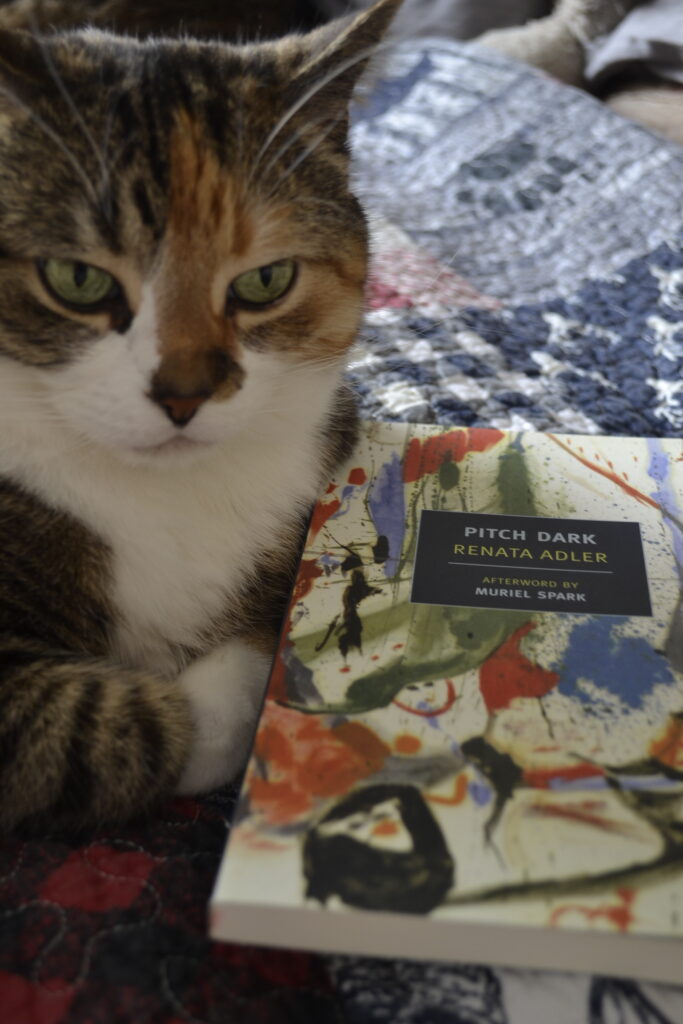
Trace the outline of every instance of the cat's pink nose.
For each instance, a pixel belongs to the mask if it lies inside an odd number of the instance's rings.
[[[163,410],[174,425],[180,427],[187,425],[194,416],[199,408],[210,395],[206,392],[188,396],[178,396],[168,395],[155,397],[155,401]]]

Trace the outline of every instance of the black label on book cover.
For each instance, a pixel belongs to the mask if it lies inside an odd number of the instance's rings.
[[[652,616],[639,523],[423,510],[421,516],[413,574],[411,601],[416,603],[633,616]]]

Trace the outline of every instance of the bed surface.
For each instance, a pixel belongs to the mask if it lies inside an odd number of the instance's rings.
[[[437,41],[399,45],[375,90],[355,110],[353,134],[357,189],[372,217],[374,252],[367,318],[350,367],[364,416],[377,418],[576,432],[680,437],[683,426],[683,149],[622,120],[589,97],[481,49]],[[683,989],[590,977],[296,954],[214,944],[206,939],[206,907],[229,825],[234,795],[228,790],[197,801],[175,801],[152,819],[76,841],[55,834],[42,842],[0,839],[0,1018],[4,1024],[179,1024],[190,1021],[217,1024],[570,1024],[676,1024],[683,1020]]]

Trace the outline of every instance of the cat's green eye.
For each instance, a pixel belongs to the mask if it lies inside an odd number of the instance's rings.
[[[296,265],[293,259],[285,259],[245,272],[234,279],[230,286],[229,296],[251,306],[266,306],[280,298],[288,291],[294,280],[296,273]]]
[[[39,264],[40,271],[47,286],[57,299],[74,306],[87,307],[93,306],[118,294],[119,287],[112,275],[100,268],[75,260],[48,258]]]

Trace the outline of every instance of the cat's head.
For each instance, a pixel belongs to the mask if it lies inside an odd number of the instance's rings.
[[[47,406],[54,422],[81,441],[111,449],[125,458],[162,459],[180,450],[198,452],[230,438],[284,407],[287,379],[307,380],[312,402],[335,379],[359,322],[367,258],[366,222],[348,183],[347,108],[356,79],[395,12],[398,0],[384,0],[351,22],[275,42],[241,47],[197,41],[139,41],[88,30],[38,39],[19,33],[0,33],[0,401],[3,376],[23,392],[20,416],[41,415]]]

